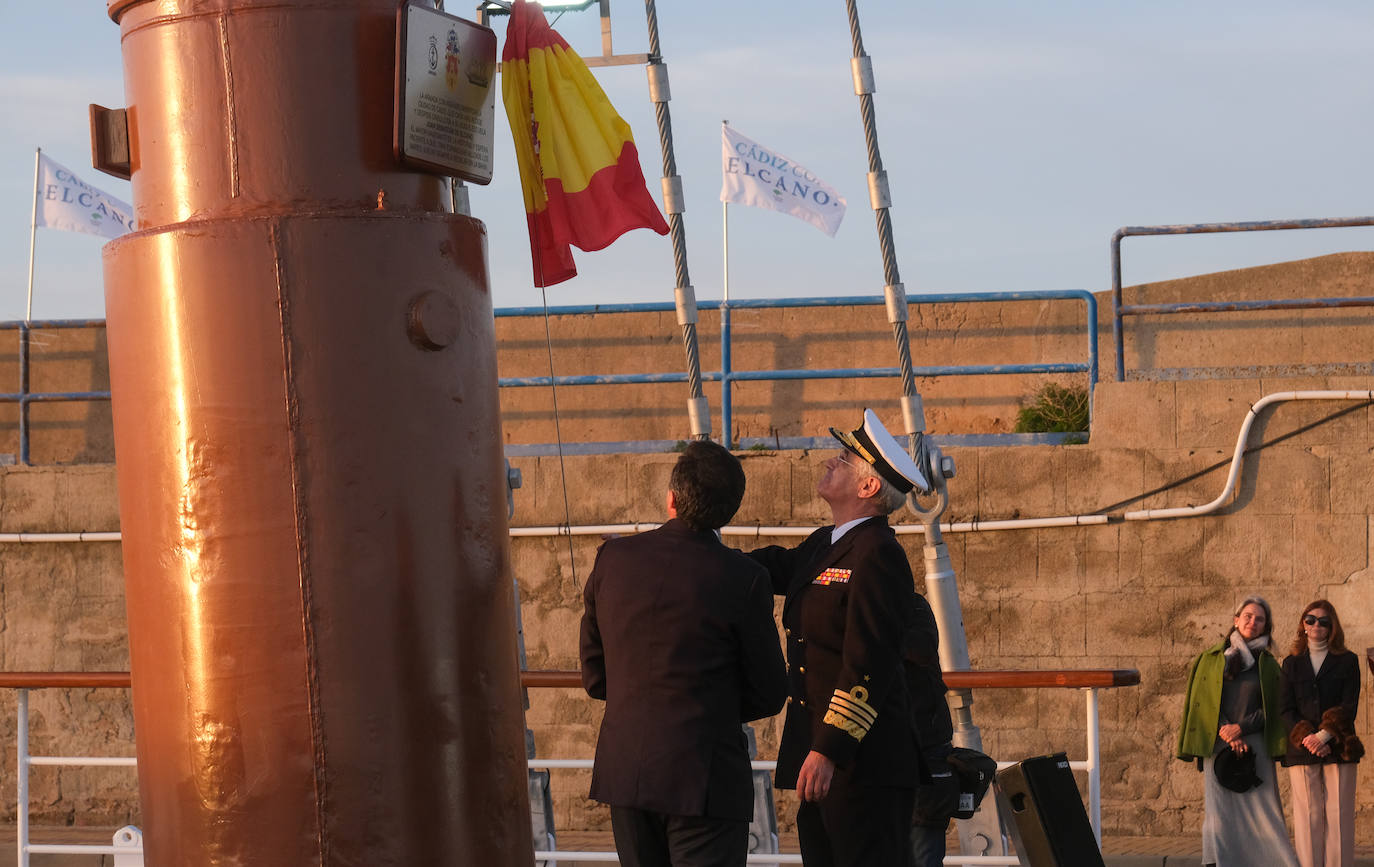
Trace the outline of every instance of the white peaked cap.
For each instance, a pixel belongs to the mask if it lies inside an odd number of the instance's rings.
[[[930,484],[915,462],[886,429],[874,411],[865,408],[862,426],[851,432],[840,431],[832,427],[830,432],[846,449],[872,466],[879,475],[903,493],[909,493],[914,487],[924,493],[931,490]]]

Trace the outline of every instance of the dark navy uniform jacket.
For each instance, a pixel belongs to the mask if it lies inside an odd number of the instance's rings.
[[[833,547],[830,543],[832,527],[823,527],[794,549],[772,546],[753,551],[748,555],[768,569],[775,594],[786,596],[784,613],[790,692],[774,783],[780,788],[794,788],[804,757],[813,749],[829,757],[859,784],[915,787],[920,774],[916,730],[904,660],[922,652],[928,659],[938,641],[929,607],[915,591],[909,563],[885,517],[874,517],[850,529]]]
[[[786,698],[784,663],[773,618],[773,599],[767,573],[745,555],[723,545],[713,531],[696,532],[676,518],[653,531],[604,543],[585,587],[580,646],[583,685],[590,696],[607,701],[597,745],[590,795],[602,803],[678,815],[749,821],[753,812],[753,788],[746,738],[740,724],[777,713]]]

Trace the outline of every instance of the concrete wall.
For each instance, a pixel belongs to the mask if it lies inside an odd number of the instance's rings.
[[[1313,422],[1317,426],[1265,449],[1248,462],[1236,501],[1219,515],[1198,519],[1073,529],[952,534],[946,538],[960,580],[974,664],[978,668],[1135,667],[1143,685],[1106,694],[1103,704],[1104,818],[1109,834],[1193,833],[1200,819],[1201,777],[1170,757],[1187,660],[1221,634],[1235,601],[1253,591],[1273,602],[1280,632],[1291,633],[1302,605],[1324,595],[1341,610],[1353,649],[1374,645],[1370,514],[1374,499],[1374,421],[1367,407],[1322,422],[1343,405],[1285,404],[1266,412],[1251,441],[1275,439]],[[1221,490],[1224,468],[1169,486],[1228,457],[1248,404],[1265,393],[1296,388],[1369,388],[1369,311],[1336,310],[1249,318],[1181,317],[1140,330],[1131,322],[1130,367],[1147,367],[1134,382],[1098,385],[1091,442],[1081,446],[958,449],[950,519],[1055,515],[1208,502]],[[0,561],[0,665],[6,670],[122,669],[128,665],[118,544],[9,545]],[[516,526],[658,521],[673,453],[565,459],[517,458],[526,484],[517,494]],[[531,668],[574,668],[581,593],[598,541],[593,538],[516,539],[512,549]],[[913,334],[940,341],[951,362],[1013,361],[1074,358],[1082,335],[1056,317],[1058,303],[913,312]],[[117,529],[114,467],[108,463],[90,466],[0,467],[0,533]],[[890,364],[887,333],[877,308],[825,319],[751,325],[750,352],[736,366]],[[1078,693],[983,691],[974,710],[993,754],[1014,759],[1059,748],[1083,758],[1083,699]],[[132,742],[127,696],[118,691],[52,691],[34,696],[35,752],[127,754]],[[128,770],[35,769],[33,805],[36,822],[121,824],[132,817],[136,788]],[[816,454],[755,451],[743,454],[751,485],[737,523],[817,525],[827,517],[814,492]],[[750,398],[761,421],[736,433],[818,434],[825,424],[851,424],[870,397],[893,418],[895,382],[873,391],[827,383],[788,386]],[[564,439],[677,438],[681,394],[646,408],[610,388],[580,405],[563,389]],[[1268,295],[1373,294],[1360,283],[1374,272],[1374,255],[1352,254],[1209,278],[1216,293],[1249,287]],[[529,716],[542,755],[589,756],[600,709],[574,691],[535,691]],[[922,384],[933,428],[942,433],[1002,431],[1020,395],[979,392],[963,384]],[[620,343],[641,369],[679,369],[681,361],[670,315],[617,328],[620,338],[592,329],[555,335],[556,352],[581,359],[581,347]],[[35,437],[35,455],[63,461],[91,460],[109,447],[88,404]],[[103,387],[103,347],[64,342],[75,335],[56,334],[46,349],[67,374],[35,372],[34,387],[62,391]],[[587,774],[559,771],[554,780],[560,828],[605,827],[607,817],[585,800]],[[543,340],[503,333],[502,375],[537,375]],[[538,442],[553,438],[532,403],[505,406],[508,442]],[[1362,767],[1360,833],[1371,842],[1374,784]],[[0,754],[0,789],[13,792],[13,750]],[[13,743],[13,701],[0,702],[0,735]],[[776,724],[760,730],[764,753],[776,751]],[[1329,366],[1366,371],[1355,377],[1315,376]],[[1180,298],[1211,297],[1194,285],[1173,287]],[[1367,699],[1358,726],[1374,744]],[[880,322],[863,338],[859,317]],[[3,799],[3,818],[13,817],[13,797]],[[919,565],[919,536],[906,541]],[[877,359],[855,349],[868,340]]]

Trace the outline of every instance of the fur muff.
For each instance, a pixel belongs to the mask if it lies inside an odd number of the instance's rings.
[[[1340,707],[1333,707],[1323,713],[1320,728],[1334,736],[1329,744],[1333,754],[1339,757],[1339,761],[1347,763],[1356,762],[1364,756],[1366,750],[1354,729],[1353,723]],[[1294,728],[1294,734],[1306,722],[1302,722]],[[1295,742],[1301,744],[1301,737]]]
[[[1305,720],[1301,720],[1290,730],[1289,737],[1289,741],[1295,747],[1302,748],[1304,739],[1308,736],[1314,733],[1314,728]]]

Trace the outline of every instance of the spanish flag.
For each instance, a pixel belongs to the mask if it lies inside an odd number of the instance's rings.
[[[601,250],[630,229],[646,227],[664,236],[670,231],[645,184],[631,130],[617,113],[583,61],[548,24],[538,3],[515,0],[502,57],[502,93],[515,145],[531,241],[535,286],[551,286],[577,275],[570,244],[586,251]]]

